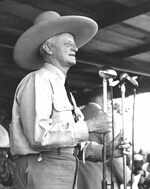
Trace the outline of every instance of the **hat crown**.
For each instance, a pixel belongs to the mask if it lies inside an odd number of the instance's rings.
[[[56,12],[54,11],[47,11],[45,12],[44,12],[38,15],[34,21],[34,25],[39,23],[47,21],[51,21],[55,20],[61,16]]]

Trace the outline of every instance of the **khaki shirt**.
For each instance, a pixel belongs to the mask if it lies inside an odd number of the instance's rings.
[[[65,77],[63,73],[56,67],[50,64],[45,63],[43,67],[39,70],[32,72],[25,77],[20,83],[17,88],[15,93],[13,106],[12,113],[12,121],[10,127],[10,147],[12,155],[20,155],[34,153],[38,153],[42,151],[47,151],[58,148],[75,146],[77,143],[87,141],[89,136],[87,127],[86,123],[83,119],[83,115],[80,110],[76,106],[75,110],[79,117],[79,121],[75,123],[74,118],[72,112],[73,107],[68,99],[64,85]]]

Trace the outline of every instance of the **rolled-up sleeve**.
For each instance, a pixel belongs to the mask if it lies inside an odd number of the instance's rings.
[[[86,141],[88,138],[88,129],[86,124],[83,120],[76,123],[72,121],[72,116],[70,110],[66,111],[58,112],[58,115],[53,115],[53,107],[54,109],[53,100],[53,90],[52,86],[50,82],[47,78],[40,75],[35,75],[30,77],[23,87],[22,92],[18,93],[18,97],[21,119],[23,132],[32,147],[36,149],[42,148],[42,149],[62,147],[72,146],[81,141]],[[63,116],[57,116],[62,115]]]

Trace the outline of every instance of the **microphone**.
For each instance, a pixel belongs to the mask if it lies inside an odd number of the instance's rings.
[[[126,73],[124,73],[120,75],[120,80],[121,84],[126,82],[127,84],[127,85],[131,86],[131,87],[136,89],[137,87],[138,89],[138,83],[135,79],[135,77],[131,77]]]
[[[105,69],[107,70],[100,70],[99,72],[99,76],[106,79],[111,78],[113,79],[117,77],[117,72],[115,70],[109,69]]]

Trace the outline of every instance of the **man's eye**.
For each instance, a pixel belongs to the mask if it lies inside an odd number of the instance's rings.
[[[64,44],[67,46],[71,46],[71,43],[67,42]]]
[[[66,45],[64,46],[73,47],[76,46],[74,44],[70,42],[63,43]]]

